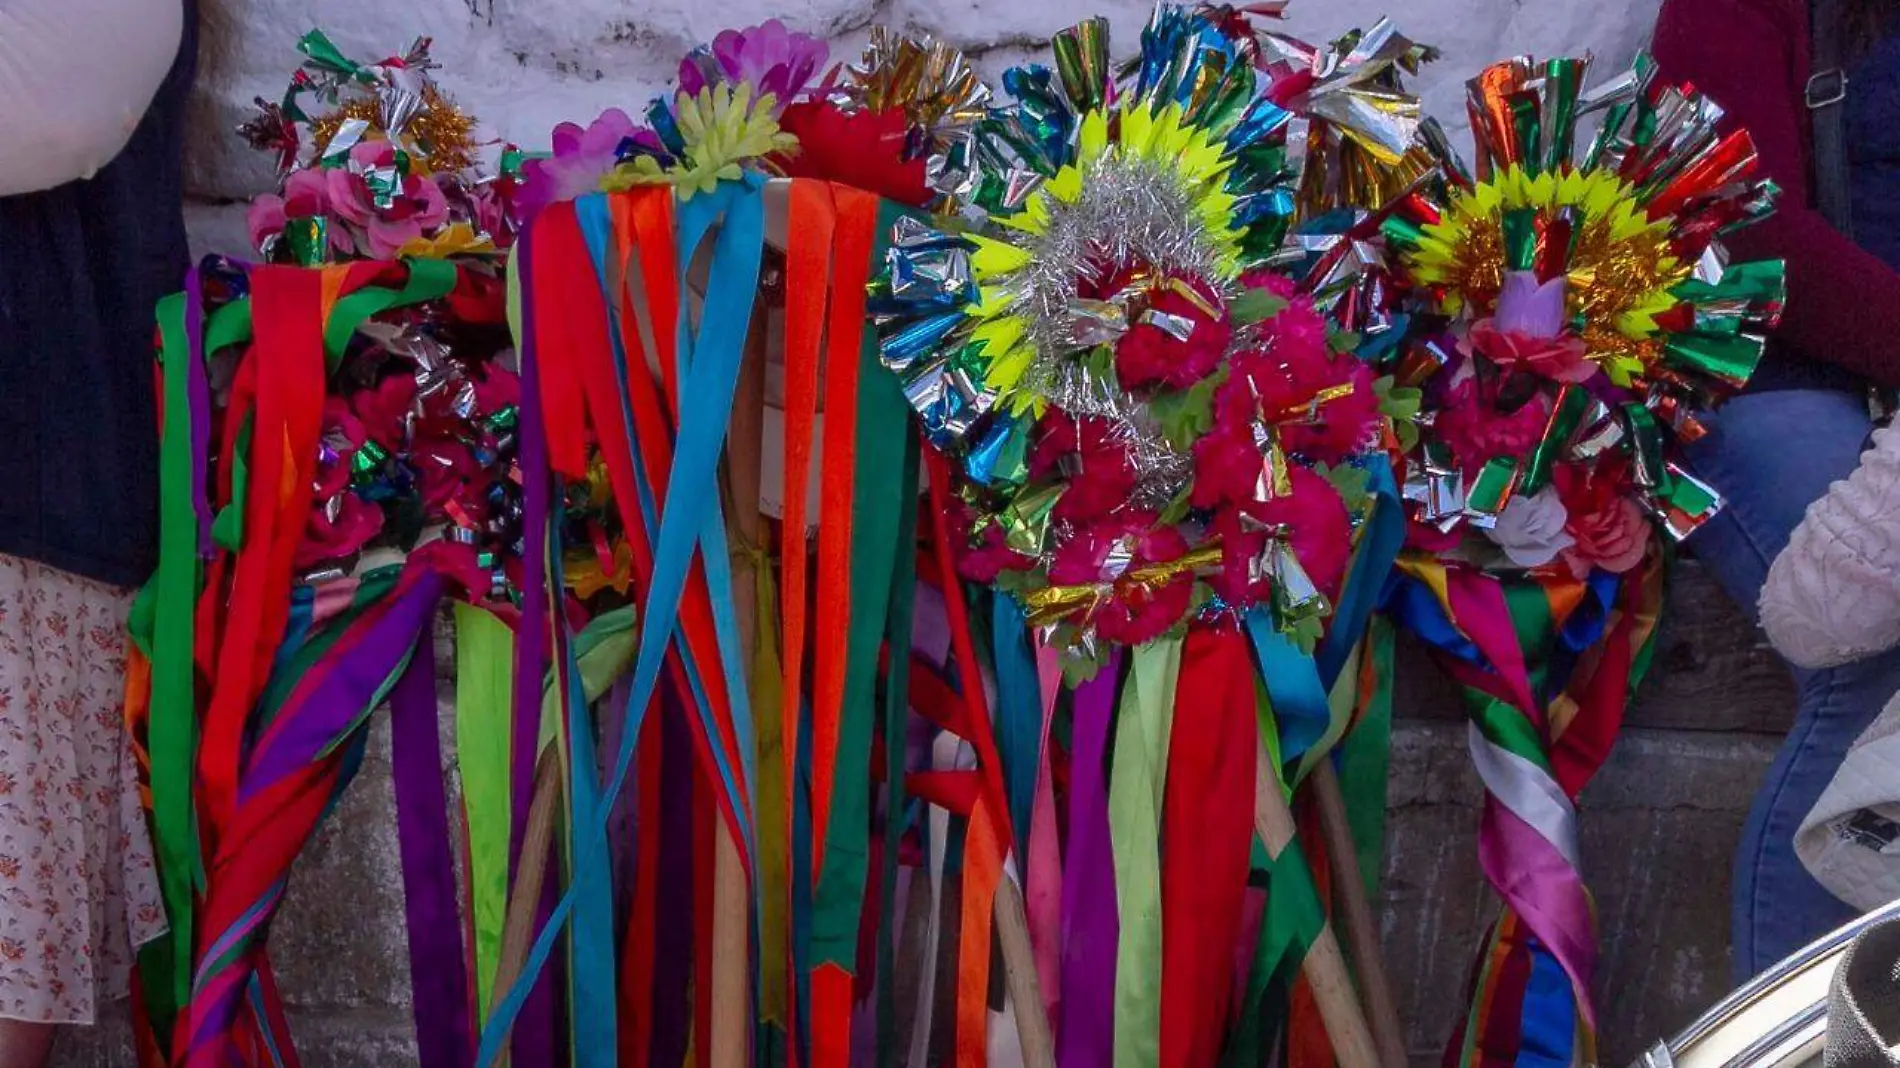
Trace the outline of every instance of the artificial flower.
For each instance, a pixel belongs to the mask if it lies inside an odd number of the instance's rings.
[[[1543,437],[1549,417],[1549,400],[1541,393],[1533,393],[1527,401],[1510,411],[1502,411],[1495,398],[1495,387],[1482,384],[1474,377],[1468,377],[1449,388],[1434,423],[1438,436],[1451,451],[1467,478],[1472,477],[1490,459],[1501,456],[1516,458],[1526,456]]]
[[[1587,577],[1594,568],[1621,575],[1640,564],[1648,550],[1653,530],[1641,506],[1627,493],[1628,467],[1623,463],[1613,463],[1592,469],[1574,465],[1559,466],[1552,480],[1567,508],[1566,532],[1574,543],[1561,554],[1575,576],[1580,579]]]
[[[1496,517],[1495,523],[1486,533],[1515,565],[1524,568],[1538,568],[1550,563],[1575,543],[1567,531],[1568,513],[1555,487],[1548,486],[1533,495],[1513,495]]]
[[[253,248],[263,251],[268,242],[282,234],[291,219],[324,218],[331,213],[327,182],[322,171],[305,170],[292,173],[285,182],[283,194],[263,194],[254,199],[246,213],[247,228]],[[334,251],[346,255],[354,252],[354,242],[345,226],[331,226],[327,228],[327,242]]]
[[[1556,382],[1581,383],[1598,374],[1598,366],[1587,358],[1587,347],[1582,338],[1572,335],[1541,337],[1501,329],[1498,319],[1489,318],[1475,322],[1470,327],[1468,340],[1469,348],[1507,370],[1525,371]]]
[[[346,401],[332,396],[324,402],[323,423],[319,439],[319,455],[317,472],[312,493],[321,502],[347,490],[351,480],[353,459],[367,441],[365,426],[351,411]]]
[[[518,215],[525,221],[553,203],[571,200],[600,188],[602,181],[620,164],[622,143],[644,137],[652,139],[651,131],[642,131],[622,109],[609,107],[584,128],[574,123],[561,123],[552,133],[552,156],[529,160],[522,164],[522,184],[515,198]]]
[[[822,39],[790,30],[776,18],[742,30],[727,29],[720,32],[709,47],[699,49],[682,60],[679,72],[679,90],[691,96],[721,82],[750,84],[760,93],[769,94],[786,103],[796,98],[828,59],[828,46]]]
[[[1154,513],[1129,512],[1081,527],[1056,552],[1050,566],[1050,580],[1057,585],[1113,584],[1115,593],[1096,607],[1086,620],[1104,640],[1133,646],[1160,636],[1186,615],[1192,604],[1193,577],[1186,573],[1144,582],[1131,580],[1129,572],[1178,559],[1189,551],[1186,539],[1176,526],[1154,527]]]
[[[401,176],[393,145],[381,141],[361,143],[350,150],[348,166],[323,170],[332,212],[366,235],[366,247],[360,249],[375,259],[393,259],[407,243],[435,230],[446,221],[448,212],[446,199],[434,180],[413,174]],[[387,204],[379,203],[379,194],[372,189],[368,177],[377,172],[395,172],[398,187],[387,197]]]
[[[848,111],[829,100],[816,99],[796,102],[786,107],[779,121],[784,132],[797,140],[798,152],[773,158],[776,166],[789,177],[822,178],[870,192],[896,202],[919,207],[927,206],[934,195],[926,184],[925,158],[905,153],[911,122],[902,109]]]
[[[1305,466],[1293,466],[1289,473],[1290,492],[1216,512],[1212,527],[1222,546],[1222,569],[1209,580],[1218,594],[1231,605],[1241,607],[1268,599],[1274,582],[1269,569],[1256,565],[1267,552],[1269,538],[1282,538],[1313,584],[1329,600],[1336,600],[1342,588],[1351,547],[1351,518],[1334,485]]]
[[[1061,411],[1052,411],[1045,417],[1042,434],[1029,459],[1031,477],[1039,479],[1049,475],[1065,474],[1067,488],[1052,512],[1056,520],[1088,521],[1108,514],[1126,505],[1140,477],[1126,444],[1116,437],[1115,424],[1104,418],[1088,416],[1074,418]]]
[[[294,554],[293,565],[302,570],[326,561],[341,559],[359,551],[382,531],[385,516],[381,508],[350,492],[341,492],[323,501],[311,511],[303,540]]]
[[[1216,371],[1227,352],[1233,333],[1232,325],[1211,287],[1201,280],[1177,277],[1151,283],[1143,309],[1133,315],[1134,322],[1115,344],[1116,378],[1125,389],[1156,385],[1180,389],[1189,387]],[[1104,288],[1111,294],[1126,287],[1118,279]],[[1157,323],[1157,317],[1176,329],[1185,328],[1185,337]]]

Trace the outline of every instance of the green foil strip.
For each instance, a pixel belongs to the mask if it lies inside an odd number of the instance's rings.
[[[1673,539],[1680,542],[1721,509],[1724,500],[1714,489],[1673,463],[1667,465],[1664,484],[1652,496],[1651,507]]]
[[[1765,348],[1765,339],[1759,335],[1741,334],[1726,336],[1715,334],[1670,335],[1663,348],[1664,359],[1669,366],[1711,377],[1734,389],[1741,388],[1758,366]]]
[[[1535,209],[1521,208],[1504,212],[1501,221],[1501,226],[1507,270],[1520,271],[1529,271],[1534,268],[1539,240]]]
[[[1517,493],[1534,494],[1548,484],[1557,462],[1563,459],[1571,442],[1590,409],[1593,399],[1589,393],[1577,385],[1566,383],[1560,389],[1542,438],[1532,452],[1517,486]]]
[[[1472,480],[1466,495],[1465,512],[1475,518],[1492,519],[1501,511],[1512,495],[1519,471],[1518,461],[1505,455],[1490,459]]]
[[[320,215],[288,220],[283,237],[291,262],[301,267],[318,267],[328,263],[327,219]]]
[[[1621,412],[1627,432],[1626,437],[1633,461],[1633,474],[1636,484],[1647,489],[1655,489],[1664,486],[1668,475],[1664,453],[1664,432],[1653,411],[1639,403],[1632,402],[1622,405]]]
[[[1508,101],[1520,156],[1526,171],[1534,177],[1542,172],[1542,139],[1543,127],[1536,94],[1527,90],[1521,90],[1510,95]]]
[[[1108,55],[1109,20],[1098,16],[1086,20],[1056,34],[1051,41],[1057,71],[1067,96],[1080,113],[1101,108],[1106,100],[1109,68]]]
[[[1000,516],[1005,526],[1005,545],[1012,550],[1030,556],[1040,556],[1044,550],[1054,508],[1066,491],[1067,484],[1058,483],[1023,493],[1013,499]]]
[[[1543,166],[1546,171],[1556,171],[1569,162],[1573,152],[1579,90],[1588,62],[1586,58],[1566,57],[1547,60],[1544,73],[1543,115],[1545,123],[1543,153]]]

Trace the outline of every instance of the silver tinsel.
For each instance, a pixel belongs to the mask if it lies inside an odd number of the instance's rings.
[[[1098,318],[1079,300],[1078,284],[1098,280],[1122,265],[1141,265],[1163,272],[1219,283],[1220,249],[1195,212],[1194,196],[1169,164],[1111,153],[1089,167],[1082,177],[1082,194],[1073,205],[1050,199],[1045,231],[1027,243],[1032,262],[1006,284],[1019,295],[1019,308],[1028,322],[1027,338],[1038,354],[1025,373],[1024,385],[1032,389],[1052,388],[1062,365],[1072,364],[1079,319]]]

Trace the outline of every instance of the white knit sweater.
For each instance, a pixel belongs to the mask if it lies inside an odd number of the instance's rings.
[[[1759,599],[1762,624],[1775,647],[1793,663],[1814,669],[1835,666],[1900,646],[1900,428],[1879,429],[1857,469],[1810,506],[1785,550],[1775,559]]]

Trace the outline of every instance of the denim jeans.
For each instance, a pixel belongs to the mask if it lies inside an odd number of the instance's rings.
[[[1732,887],[1732,969],[1738,985],[1852,917],[1854,913],[1811,877],[1795,855],[1792,836],[1840,765],[1848,748],[1900,687],[1900,649],[1838,668],[1818,671],[1794,669],[1799,699],[1794,723],[1754,799],[1735,859]],[[1687,450],[1694,470],[1727,497],[1728,506],[1688,540],[1691,551],[1753,619],[1768,569],[1810,504],[1853,471],[1873,429],[1863,397],[1824,389],[1752,393],[1735,398],[1709,418],[1712,432]]]

